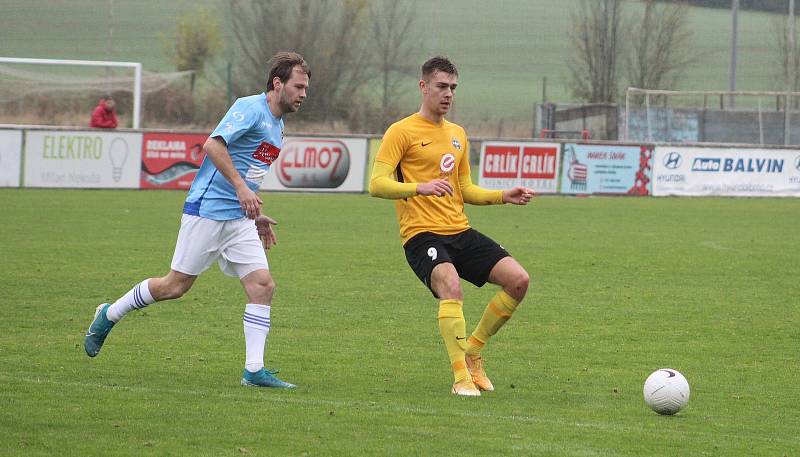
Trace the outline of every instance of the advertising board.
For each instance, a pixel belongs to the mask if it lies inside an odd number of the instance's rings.
[[[76,188],[138,188],[140,181],[142,138],[142,133],[87,131],[37,131],[27,131],[24,152],[24,187]]]
[[[482,187],[490,189],[505,189],[517,186],[529,187],[539,193],[556,193],[559,167],[559,153],[560,145],[556,143],[512,142],[484,142],[481,147],[478,184]]]
[[[611,194],[634,195],[649,195],[652,166],[653,146],[637,145],[596,145],[569,143],[564,145],[562,169],[561,194]]]
[[[0,130],[0,187],[20,187],[20,182],[22,143],[22,131],[18,130]]]
[[[796,150],[752,148],[712,148],[657,146],[655,150],[653,184],[653,195],[660,196],[676,195],[685,196],[800,196],[800,151]]]

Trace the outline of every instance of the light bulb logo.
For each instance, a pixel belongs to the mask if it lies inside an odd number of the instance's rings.
[[[127,142],[122,138],[118,137],[112,141],[109,150],[109,155],[112,166],[112,177],[115,182],[120,182],[122,175],[122,168],[127,158],[129,150]]]

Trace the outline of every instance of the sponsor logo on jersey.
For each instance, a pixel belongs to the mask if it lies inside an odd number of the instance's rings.
[[[264,179],[267,173],[267,169],[262,169],[255,165],[251,165],[246,173],[245,178],[246,181],[251,182],[259,186],[260,186]]]
[[[452,140],[452,144],[456,149],[461,150],[461,145],[457,138],[453,137]]]
[[[451,172],[454,168],[455,164],[455,158],[453,154],[449,153],[443,155],[440,161],[440,168],[442,172],[446,174]]]
[[[259,146],[253,154],[253,158],[266,164],[271,165],[278,157],[282,149],[276,147],[273,145],[264,141]]]

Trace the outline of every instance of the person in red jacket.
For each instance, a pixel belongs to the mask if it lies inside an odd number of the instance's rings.
[[[113,99],[109,94],[100,100],[94,110],[91,117],[90,127],[101,128],[117,128],[118,122],[115,110],[115,103]]]

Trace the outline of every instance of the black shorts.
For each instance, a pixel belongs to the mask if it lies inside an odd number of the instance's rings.
[[[494,241],[476,230],[470,229],[455,235],[441,235],[429,232],[424,232],[416,235],[407,241],[404,247],[407,260],[412,269],[421,281],[436,295],[431,288],[430,279],[433,268],[440,263],[452,263],[460,277],[479,287],[483,286],[488,280],[491,270],[501,259],[510,255],[504,248]]]

